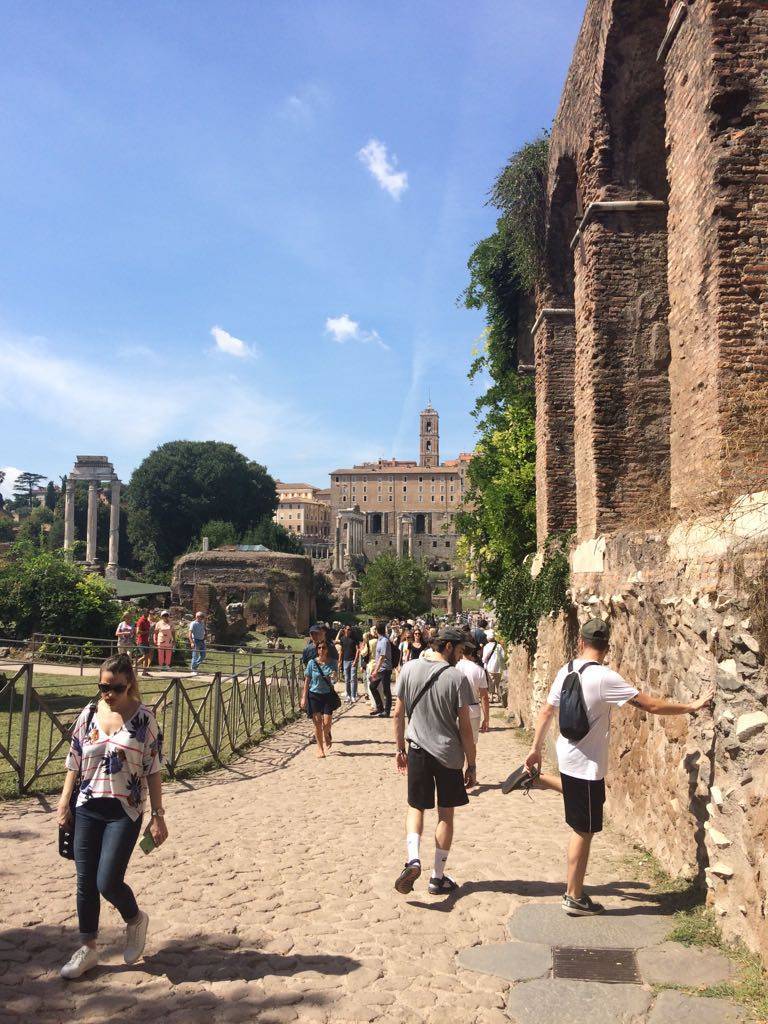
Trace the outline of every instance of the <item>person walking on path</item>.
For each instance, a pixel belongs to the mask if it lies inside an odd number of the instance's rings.
[[[142,703],[133,665],[127,654],[109,658],[100,666],[99,702],[84,709],[75,725],[66,762],[67,773],[58,807],[58,826],[74,832],[74,855],[77,872],[77,911],[81,945],[61,970],[62,978],[77,978],[98,963],[97,939],[100,913],[100,895],[116,907],[126,924],[125,963],[136,963],[144,952],[149,916],[139,909],[133,892],[123,879],[140,832],[147,794],[150,800],[151,816],[148,831],[158,847],[168,836],[162,804],[162,736],[151,708]],[[74,820],[70,801],[77,792]]]
[[[134,649],[134,640],[135,632],[132,615],[131,611],[126,611],[123,615],[115,630],[115,635],[117,639],[117,654],[124,654],[131,657]]]
[[[480,732],[489,732],[489,702],[487,674],[483,666],[479,664],[476,659],[475,647],[470,641],[463,646],[461,659],[457,663],[457,667],[470,683],[476,702],[470,708],[470,715],[475,743],[477,744]]]
[[[316,657],[318,644],[322,643],[326,645],[328,660],[334,662],[338,661],[338,656],[334,645],[329,642],[327,638],[327,631],[326,626],[322,623],[316,623],[311,626],[309,632],[309,640],[302,652],[302,664],[306,667],[311,659]]]
[[[341,631],[338,642],[339,660],[342,668],[345,685],[345,699],[348,704],[354,703],[357,699],[357,666],[360,649],[360,643],[351,625],[345,625]]]
[[[316,756],[321,758],[332,751],[332,714],[339,701],[334,686],[336,676],[335,663],[330,658],[330,648],[326,641],[317,641],[315,654],[306,665],[304,683],[300,706],[313,721],[317,747]]]
[[[715,689],[709,689],[704,696],[690,703],[667,701],[642,693],[604,664],[609,644],[609,626],[602,618],[592,618],[581,628],[579,644],[579,656],[559,670],[537,721],[533,744],[524,764],[509,776],[502,785],[502,792],[507,793],[517,790],[546,789],[562,793],[566,822],[573,831],[568,848],[567,863],[567,885],[561,908],[571,916],[589,916],[602,913],[605,907],[594,902],[584,890],[584,883],[593,836],[602,830],[611,718],[612,709],[627,704],[653,715],[694,714],[712,703]],[[564,683],[578,675],[588,731],[581,739],[571,740],[560,734],[556,747],[560,777],[541,773],[542,752],[546,734],[560,706]]]
[[[392,705],[391,680],[393,664],[392,651],[392,646],[386,634],[386,623],[382,621],[376,624],[376,641],[374,666],[370,676],[371,682],[371,691],[376,707],[375,715],[390,718]]]
[[[174,637],[173,628],[170,622],[170,616],[169,611],[163,610],[160,614],[158,621],[155,625],[153,634],[154,642],[158,652],[158,664],[161,671],[166,671],[170,668],[174,643]]]
[[[137,667],[141,667],[142,672],[142,676],[149,676],[149,669],[152,661],[151,646],[151,635],[152,627],[147,611],[143,609],[136,623],[137,663]]]
[[[469,803],[466,788],[476,785],[476,750],[469,710],[475,700],[470,684],[456,666],[462,652],[464,636],[457,628],[447,626],[440,630],[434,642],[435,661],[421,658],[407,662],[401,673],[399,695],[395,705],[394,726],[396,745],[396,766],[399,772],[407,774],[408,806],[406,821],[407,861],[395,883],[395,889],[402,894],[410,893],[421,872],[420,843],[424,825],[424,811],[435,807],[436,791],[438,820],[435,835],[434,867],[427,890],[434,895],[450,894],[458,888],[457,883],[444,872],[453,837],[455,808]]]
[[[487,642],[482,648],[481,658],[489,678],[489,691],[490,699],[501,699],[501,680],[506,667],[506,660],[503,647],[496,638],[494,630],[488,629],[487,634]]]
[[[191,675],[197,675],[199,666],[206,657],[206,642],[207,632],[204,613],[199,610],[190,624],[188,634],[190,647],[192,652],[191,659]]]

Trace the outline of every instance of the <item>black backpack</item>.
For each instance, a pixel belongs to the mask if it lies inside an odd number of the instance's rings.
[[[388,640],[390,651],[390,657],[392,668],[393,669],[397,668],[400,664],[401,658],[401,652],[398,644],[394,644]]]
[[[587,662],[578,669],[574,671],[574,664],[571,660],[568,664],[568,673],[562,685],[559,708],[559,728],[561,735],[572,741],[580,741],[589,733],[590,729],[586,706],[584,701],[581,682],[581,673],[586,667],[599,664],[595,662]]]

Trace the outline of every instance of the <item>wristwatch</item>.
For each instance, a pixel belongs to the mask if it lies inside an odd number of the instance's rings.
[[[164,809],[162,807],[151,810],[151,817],[155,817],[164,818]]]
[[[404,749],[398,749],[397,753],[399,754],[397,755],[404,755],[406,754],[406,750]]]

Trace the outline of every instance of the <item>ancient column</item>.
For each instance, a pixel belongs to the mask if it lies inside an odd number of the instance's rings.
[[[107,574],[116,576],[119,562],[119,535],[121,482],[117,479],[113,479],[111,487],[110,522],[109,535],[109,550],[107,570]]]
[[[67,550],[71,549],[75,539],[75,481],[69,476],[66,481],[65,496],[64,549]]]
[[[88,499],[87,522],[87,539],[86,562],[92,564],[96,562],[97,540],[97,513],[98,491],[98,482],[92,479],[89,483]]]

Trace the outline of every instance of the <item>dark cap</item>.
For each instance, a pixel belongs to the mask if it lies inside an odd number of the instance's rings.
[[[321,623],[317,623],[310,626],[309,632],[310,634],[320,632],[326,630],[325,624]]]
[[[454,645],[471,643],[471,639],[468,641],[467,635],[459,628],[452,626],[442,626],[437,634],[437,639],[447,641],[453,643]]]
[[[607,642],[609,638],[609,626],[601,617],[594,617],[586,622],[581,629],[581,637],[587,642],[592,641]]]

